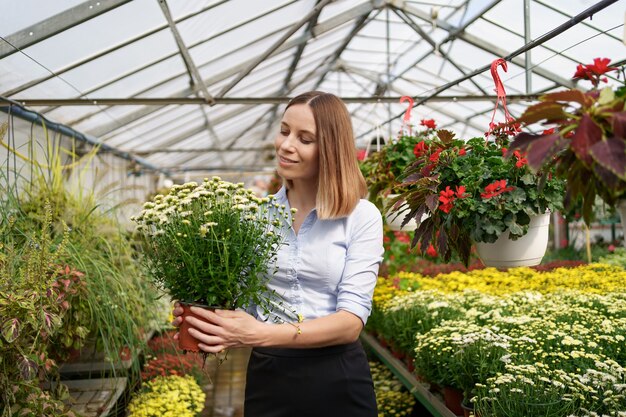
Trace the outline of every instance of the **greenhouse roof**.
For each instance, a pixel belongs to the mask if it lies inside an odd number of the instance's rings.
[[[466,138],[485,134],[496,102],[489,66],[495,58],[506,58],[509,72],[499,72],[508,95],[509,111],[516,117],[541,93],[574,86],[572,78],[578,63],[591,63],[595,57],[609,57],[613,65],[623,65],[626,59],[624,40],[625,1],[573,0],[263,0],[200,0],[186,1],[146,0],[105,0],[3,1],[0,23],[0,110],[23,116],[37,114],[52,122],[60,123],[146,166],[173,173],[185,171],[264,171],[273,169],[273,140],[285,101],[301,92],[317,89],[337,94],[346,101],[353,118],[357,146],[364,147],[378,134],[391,138],[398,132],[407,104],[399,101],[405,94],[415,99],[411,122],[418,126],[421,119],[430,119]]]

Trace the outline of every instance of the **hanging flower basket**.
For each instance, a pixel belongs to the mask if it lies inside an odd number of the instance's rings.
[[[547,249],[549,233],[550,213],[545,213],[531,218],[527,233],[516,240],[509,239],[509,231],[504,232],[494,243],[475,242],[477,252],[479,257],[485,266],[501,268],[524,266],[534,266],[540,263]]]

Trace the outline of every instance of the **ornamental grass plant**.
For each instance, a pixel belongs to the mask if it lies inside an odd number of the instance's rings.
[[[148,268],[156,283],[173,298],[185,302],[229,309],[241,308],[252,304],[261,306],[269,310],[271,295],[265,286],[271,276],[278,249],[283,242],[280,226],[288,224],[291,215],[284,206],[278,206],[273,196],[258,198],[251,190],[244,188],[242,183],[234,184],[214,177],[199,184],[193,182],[173,186],[168,195],[158,195],[144,205],[144,210],[133,219],[142,238],[144,252]]]
[[[558,210],[562,207],[563,181],[553,176],[548,171],[532,173],[527,165],[527,159],[523,153],[517,152],[510,158],[504,158],[509,143],[507,136],[497,136],[495,140],[474,137],[466,142],[455,138],[452,132],[439,130],[435,139],[418,143],[416,150],[417,159],[400,179],[399,186],[403,191],[394,201],[393,209],[397,209],[406,203],[409,207],[404,216],[404,225],[414,218],[418,225],[411,245],[427,248],[432,244],[443,259],[447,261],[456,253],[464,264],[468,265],[473,242],[494,243],[501,234],[508,230],[510,238],[514,240],[526,234],[532,216]]]

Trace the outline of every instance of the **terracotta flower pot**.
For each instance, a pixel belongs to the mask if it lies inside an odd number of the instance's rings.
[[[447,408],[451,411],[456,415],[463,415],[464,411],[461,406],[464,396],[462,391],[454,387],[446,386],[443,388],[443,392],[444,402]]]
[[[479,417],[474,411],[474,405],[468,400],[463,400],[461,404],[462,410],[463,408],[463,413],[464,417],[470,417],[472,416]]]
[[[187,323],[186,318],[191,316],[204,321],[204,319],[196,314],[192,313],[190,309],[191,306],[195,306],[209,309],[210,310],[214,309],[205,306],[201,306],[193,304],[189,304],[181,303],[181,307],[183,308],[183,315],[182,313],[183,321],[179,328],[179,348],[185,351],[200,352],[200,348],[198,346],[199,340],[190,335],[188,330],[192,327]]]

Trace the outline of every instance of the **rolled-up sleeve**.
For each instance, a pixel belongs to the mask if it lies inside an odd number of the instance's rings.
[[[349,233],[347,245],[347,253],[343,275],[338,287],[337,304],[337,311],[344,310],[357,315],[365,325],[370,314],[373,294],[377,279],[379,266],[383,258],[383,232],[382,217],[378,209],[370,201],[362,200],[349,218],[347,226]]]

